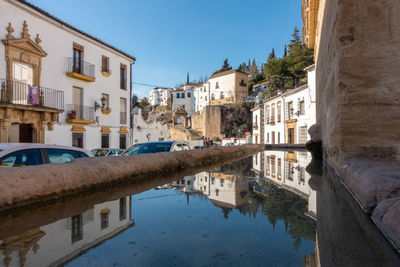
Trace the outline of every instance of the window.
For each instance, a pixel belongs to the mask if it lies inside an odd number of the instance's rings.
[[[191,181],[189,179],[187,182],[187,185],[191,185]]]
[[[219,87],[219,82],[216,82],[215,89],[218,89]]]
[[[223,187],[224,185],[224,179],[221,179],[220,182],[220,186]]]
[[[126,103],[126,99],[124,98],[120,98],[120,124],[126,124],[127,122],[127,116],[126,107],[127,107]]]
[[[279,178],[281,175],[281,160],[279,157],[278,162],[277,168],[278,166],[277,174]]]
[[[71,150],[55,149],[46,149],[46,150],[48,157],[50,163],[67,163],[77,158],[79,158],[79,156],[76,152]]]
[[[299,143],[301,144],[305,144],[307,141],[307,126],[301,126],[299,129]]]
[[[206,175],[205,180],[206,183],[208,179],[208,178]]]
[[[42,164],[41,154],[39,149],[31,149],[29,150],[25,150],[14,152],[10,154],[3,157],[0,161],[2,167],[14,167],[25,166],[38,165]]]
[[[204,88],[204,92],[207,92],[207,90],[205,86]]]
[[[219,189],[215,189],[215,192],[216,196],[219,196]]]
[[[269,124],[270,122],[270,108],[271,107],[267,106],[266,111],[266,121],[267,119],[266,123]]]
[[[177,93],[176,96],[176,98],[180,98],[180,93]]]
[[[207,101],[207,96],[205,96],[205,101]]]
[[[278,136],[277,143],[280,144],[281,143],[280,140],[280,132],[278,132]]]
[[[83,148],[83,133],[72,133],[72,146],[76,147]]]
[[[127,90],[127,72],[126,65],[122,64],[120,64],[120,89]]]
[[[286,116],[289,120],[293,118],[293,102],[288,102],[287,105],[287,116]]]
[[[109,58],[103,55],[102,58],[102,71],[105,72],[110,73],[109,66]]]
[[[191,97],[191,93],[189,91],[187,94],[188,99],[189,98]]]
[[[267,156],[266,161],[266,170],[268,176],[270,173],[270,156]]]
[[[73,69],[72,70],[73,72],[82,74],[83,72],[82,64],[83,62],[84,49],[83,46],[79,45],[80,44],[73,43],[73,60],[72,65]]]
[[[101,230],[105,229],[109,227],[109,217],[110,211],[109,209],[105,209],[101,211]]]
[[[271,108],[271,119],[270,120],[273,125],[275,122],[275,105],[272,105]]]
[[[304,184],[305,182],[305,168],[303,167],[301,167],[299,173],[298,171],[298,175],[299,183],[300,183]]]
[[[104,105],[103,109],[108,110],[110,110],[109,103],[109,96],[108,94],[104,94],[103,92],[102,97],[103,100],[104,98],[105,107]]]
[[[275,169],[275,164],[276,160],[275,162],[275,157],[272,157],[271,160],[271,172],[273,176],[275,176],[276,168]]]
[[[220,94],[220,98],[223,99],[224,97],[224,93],[222,91]]]
[[[82,214],[71,217],[71,242],[72,244],[82,239],[83,237],[83,225]]]
[[[303,100],[299,102],[299,114],[301,115],[305,115],[305,105],[304,100]]]
[[[101,148],[109,148],[109,143],[110,135],[107,133],[103,133],[101,136]]]
[[[269,133],[267,133],[267,143],[269,143]]]
[[[181,144],[176,144],[173,149],[173,151],[182,151],[183,149]]]
[[[126,219],[126,217],[127,211],[126,213],[127,208],[126,197],[122,197],[124,198],[120,198],[119,216],[120,220],[122,220]]]
[[[277,121],[280,122],[281,122],[281,104],[282,103],[278,102],[277,107],[277,114],[278,116]]]
[[[120,134],[120,149],[126,149],[126,134]]]
[[[215,96],[213,92],[211,95],[211,100],[215,100]]]
[[[185,98],[185,93],[181,93],[181,98]]]
[[[215,180],[215,178],[213,176],[211,179],[211,182],[214,186]]]

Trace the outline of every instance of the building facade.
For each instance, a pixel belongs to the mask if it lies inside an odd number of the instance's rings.
[[[153,141],[166,141],[170,140],[169,135],[168,128],[167,124],[161,124],[156,118],[151,122],[146,122],[143,118],[141,108],[135,107],[132,111],[133,121],[133,125],[132,132],[133,138],[132,145],[142,143]]]
[[[308,84],[294,89],[289,90],[277,96],[265,100],[262,105],[263,109],[260,115],[260,110],[255,108],[253,110],[253,142],[256,141],[255,135],[261,135],[260,130],[254,129],[254,127],[258,128],[259,121],[255,124],[254,118],[264,115],[263,122],[264,122],[263,133],[264,138],[261,139],[257,138],[266,144],[305,144],[310,138],[308,131],[309,127],[316,123],[316,101],[315,78],[315,66],[313,65],[306,69],[308,77]]]
[[[4,30],[0,34],[2,42],[0,49],[0,72],[1,84],[0,118],[1,142],[32,142],[75,146],[91,149],[101,147],[119,147],[124,148],[129,145],[130,121],[129,113],[130,105],[131,64],[135,61],[134,57],[66,23],[28,2],[16,0],[0,0],[0,23]]]
[[[215,74],[208,80],[209,84],[210,98],[210,105],[220,105],[232,103],[235,103],[241,100],[243,96],[248,96],[248,86],[247,88],[248,80],[248,74],[237,70],[231,70],[222,72]]]
[[[206,83],[199,84],[195,86],[193,90],[195,99],[195,112],[201,112],[206,106],[210,105],[210,83],[208,82],[204,82]]]
[[[195,112],[194,107],[194,103],[195,99],[193,93],[194,84],[186,84],[182,86],[173,90],[171,94],[172,100],[172,110],[173,112],[179,109],[184,110],[187,112],[188,117],[189,117]]]
[[[168,101],[171,96],[171,91],[174,89],[170,88],[155,88],[150,91],[149,101],[150,105],[154,106],[158,106],[158,105],[162,106],[166,106],[168,105]]]

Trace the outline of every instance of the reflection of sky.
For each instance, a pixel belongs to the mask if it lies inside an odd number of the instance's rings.
[[[176,190],[151,190],[132,197],[132,217],[137,225],[120,235],[91,250],[86,254],[72,262],[70,266],[83,266],[87,265],[98,266],[126,266],[130,265],[141,266],[158,266],[177,265],[181,266],[228,265],[250,265],[254,266],[267,265],[272,266],[277,265],[281,266],[289,265],[298,266],[302,264],[302,257],[314,252],[314,241],[302,240],[297,253],[293,245],[294,240],[286,233],[284,224],[280,221],[276,224],[274,229],[265,215],[259,215],[255,218],[248,215],[243,215],[234,209],[229,215],[229,219],[225,219],[221,208],[215,206],[208,200],[195,195],[190,197],[188,206],[186,195]]]

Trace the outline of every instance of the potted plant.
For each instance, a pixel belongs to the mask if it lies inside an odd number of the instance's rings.
[[[71,110],[69,113],[69,118],[72,119],[76,119],[76,111],[75,110]]]

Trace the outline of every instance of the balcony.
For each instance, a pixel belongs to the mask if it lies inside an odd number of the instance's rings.
[[[275,116],[270,117],[270,121],[269,119],[271,125],[275,125]]]
[[[67,106],[66,104],[66,109],[65,114],[67,123],[73,123],[88,124],[92,124],[96,123],[95,120],[95,109],[92,107],[74,104],[68,104]]]
[[[246,86],[248,85],[246,83],[242,82],[238,85],[241,86],[247,87]]]
[[[74,60],[74,58],[68,58],[67,76],[70,77],[89,82],[94,82],[95,80],[95,65],[89,63],[82,60]]]
[[[63,110],[64,106],[64,92],[53,89],[42,87],[31,87],[27,84],[22,82],[0,79],[0,104],[7,104],[24,106],[29,107],[43,108],[47,108],[59,110]]]
[[[103,76],[108,77],[112,74],[111,69],[107,66],[103,66],[101,71]]]

